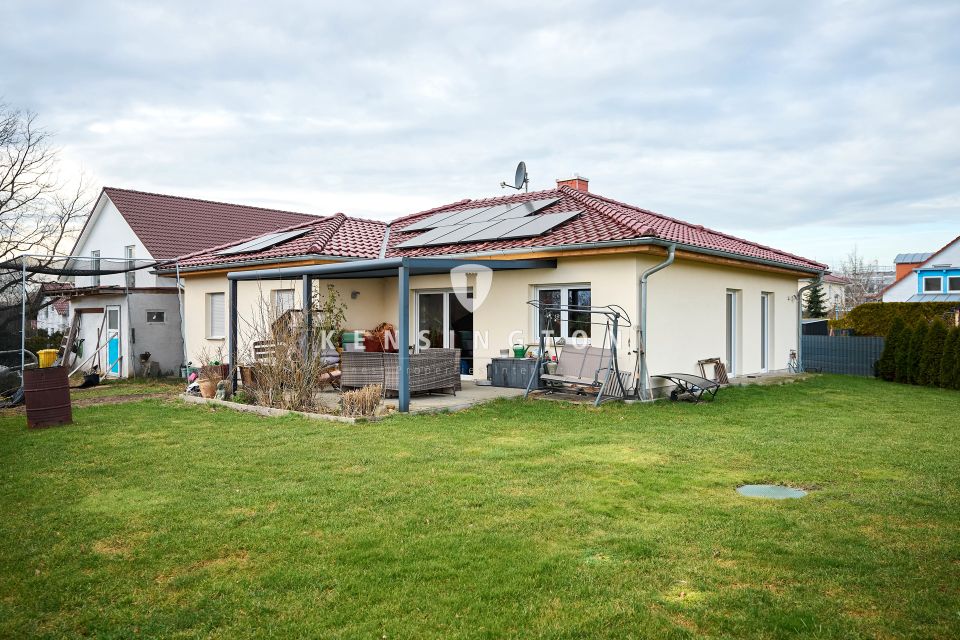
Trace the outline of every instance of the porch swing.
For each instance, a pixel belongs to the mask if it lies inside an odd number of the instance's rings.
[[[532,299],[526,303],[535,309],[538,314],[588,314],[591,318],[589,325],[604,326],[602,347],[562,344],[559,352],[557,338],[552,332],[539,331],[539,346],[536,364],[524,394],[526,399],[536,387],[538,378],[548,384],[548,393],[571,387],[579,393],[596,392],[594,405],[599,406],[603,401],[627,399],[631,381],[631,373],[621,371],[619,367],[617,342],[620,328],[630,328],[632,324],[626,311],[618,305],[597,306],[564,304],[546,304]],[[546,339],[550,332],[552,351],[557,354],[556,373],[542,373],[546,360]],[[599,322],[593,318],[603,318]]]

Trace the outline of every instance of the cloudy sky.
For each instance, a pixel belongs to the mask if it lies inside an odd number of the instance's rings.
[[[11,0],[0,45],[0,101],[37,112],[62,145],[66,170],[81,168],[99,184],[308,211],[388,218],[464,198],[498,195],[519,159],[527,162],[535,190],[576,172],[589,177],[592,191],[835,264],[856,245],[864,256],[889,264],[896,252],[933,250],[960,233],[960,5],[953,1],[734,2],[429,2],[123,2]]]

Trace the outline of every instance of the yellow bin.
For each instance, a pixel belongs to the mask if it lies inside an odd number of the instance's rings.
[[[39,368],[47,368],[53,366],[57,358],[58,350],[54,349],[45,349],[37,352],[39,359]]]

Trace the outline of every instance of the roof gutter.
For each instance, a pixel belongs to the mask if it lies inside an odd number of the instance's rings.
[[[802,352],[802,314],[803,294],[807,291],[820,285],[823,281],[826,271],[820,271],[815,281],[799,289],[797,295],[796,319],[797,343],[796,351],[797,355],[797,364],[798,372],[804,372]]]
[[[670,266],[674,262],[676,245],[672,243],[668,248],[668,253],[665,260],[645,270],[640,277],[639,286],[639,302],[640,306],[639,317],[639,326],[637,340],[638,357],[640,362],[640,372],[639,380],[635,382],[635,390],[639,384],[638,396],[639,400],[652,400],[649,385],[649,377],[646,360],[647,342],[647,313],[648,305],[647,301],[648,281],[650,276]]]
[[[513,248],[489,251],[452,254],[445,254],[449,257],[466,258],[490,256],[522,254],[537,252],[549,251],[562,253],[587,249],[647,246],[657,246],[669,249],[672,245],[677,250],[685,251],[768,266],[814,274],[821,274],[826,270],[806,267],[762,258],[758,258],[732,252],[706,248],[688,244],[651,237],[637,238],[604,242],[580,243],[566,245]]]
[[[188,267],[180,267],[178,272],[183,273],[220,270],[262,265],[281,264],[293,261],[304,260],[327,260],[333,262],[347,262],[370,259],[366,258],[322,255],[308,255],[290,256],[282,257],[266,260],[220,263]],[[156,269],[152,272],[161,275],[169,275],[175,273],[175,269],[169,267],[164,269]]]

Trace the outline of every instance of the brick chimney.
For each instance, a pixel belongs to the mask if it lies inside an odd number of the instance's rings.
[[[575,173],[573,177],[566,179],[557,179],[556,183],[558,188],[562,186],[568,186],[580,191],[585,192],[589,191],[588,185],[589,179],[580,175]]]

